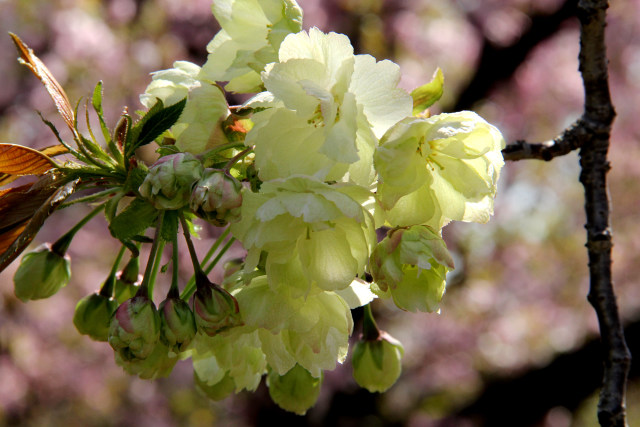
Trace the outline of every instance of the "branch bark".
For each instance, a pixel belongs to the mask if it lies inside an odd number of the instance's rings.
[[[538,159],[547,161],[579,148],[581,171],[580,180],[585,190],[585,201],[587,240],[586,244],[589,260],[590,286],[588,298],[598,317],[603,348],[604,370],[598,410],[598,417],[601,427],[626,427],[625,400],[626,384],[631,362],[631,356],[624,337],[611,275],[611,264],[612,234],[610,226],[610,210],[606,179],[606,175],[610,167],[607,157],[610,141],[611,127],[616,114],[612,103],[609,89],[605,37],[607,0],[579,0],[577,10],[580,26],[580,41],[579,68],[583,80],[585,95],[584,113],[577,122],[552,141],[541,143],[516,142],[507,146],[502,152],[506,160]]]
[[[609,222],[610,213],[606,179],[606,175],[610,167],[607,157],[610,140],[611,126],[615,117],[615,112],[609,92],[605,37],[607,0],[579,0],[578,5],[581,33],[579,62],[585,90],[585,109],[582,119],[590,131],[585,138],[579,153],[581,168],[580,180],[585,190],[586,223],[590,278],[590,287],[588,299],[597,313],[604,350],[604,374],[598,409],[598,419],[602,427],[626,427],[625,400],[626,384],[631,362],[631,356],[626,343],[617,306],[611,275],[611,263],[612,235]]]

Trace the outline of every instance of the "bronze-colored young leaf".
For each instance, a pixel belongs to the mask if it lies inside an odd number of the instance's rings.
[[[0,196],[0,239],[0,247],[3,251],[0,255],[0,272],[4,270],[30,243],[51,213],[74,192],[77,180],[63,184],[60,179],[53,174],[47,174],[25,191],[12,192],[6,189]],[[23,219],[18,222],[19,215],[10,216],[8,223],[3,222],[5,215],[14,213],[14,209],[22,214]],[[34,204],[32,199],[40,200],[44,195],[48,195],[36,209],[31,210]],[[4,198],[12,194],[17,194],[23,196],[15,198],[9,204]]]
[[[29,221],[27,220],[18,224],[13,227],[8,229],[4,232],[0,233],[0,253],[4,253],[11,245],[20,235],[22,233]]]
[[[74,126],[74,110],[70,103],[66,94],[63,89],[44,64],[22,40],[16,34],[9,33],[21,57],[20,60],[25,65],[40,79],[49,93],[63,119],[74,135],[77,133]]]
[[[36,150],[23,146],[11,144],[0,144],[0,186],[3,186],[15,180],[20,176],[29,175],[41,175],[53,167],[56,167],[51,157],[67,153],[67,148],[60,144],[44,148],[40,150]]]
[[[31,148],[13,144],[0,144],[0,173],[4,173],[14,175],[39,175],[56,166],[50,157],[36,150]]]

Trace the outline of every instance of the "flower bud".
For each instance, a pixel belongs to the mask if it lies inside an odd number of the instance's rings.
[[[160,320],[159,315],[154,304],[149,298],[142,296],[137,296],[126,301],[118,307],[112,318],[110,325],[108,341],[112,348],[117,351],[124,360],[145,359],[153,351],[155,346],[159,339],[160,331]]]
[[[139,189],[140,194],[147,199],[158,209],[165,209],[169,210],[180,209],[188,203],[192,190],[193,185],[201,178],[203,171],[203,167],[200,161],[192,154],[183,152],[162,157],[151,166],[148,173]]]
[[[161,328],[160,338],[162,342],[177,353],[185,350],[195,336],[196,330],[195,318],[193,312],[185,301],[179,298],[168,298],[160,304],[159,309]]]
[[[242,202],[242,187],[241,183],[224,170],[207,168],[204,172],[203,176],[196,184],[191,195],[190,206],[195,213],[202,218],[217,226],[222,226],[226,225],[228,221],[238,221],[240,218],[240,213]]]
[[[400,228],[391,230],[388,236],[376,246],[370,258],[370,271],[376,284],[381,291],[390,293],[396,305],[403,310],[430,312],[436,311],[445,291],[446,277],[447,272],[454,268],[453,261],[440,235],[427,226],[413,226],[408,228]]]
[[[243,325],[239,311],[239,307],[236,299],[229,293],[218,285],[203,280],[203,283],[198,285],[196,292],[194,296],[193,309],[198,330],[203,332],[210,336],[214,336],[218,333],[230,328]]]
[[[25,302],[29,300],[43,299],[52,296],[69,282],[71,274],[70,265],[70,259],[68,255],[61,255],[53,251],[50,243],[44,243],[33,251],[24,255],[18,268],[14,276],[15,294],[18,298]]]
[[[97,293],[94,293],[83,298],[77,303],[74,314],[73,322],[77,329],[81,334],[90,336],[93,340],[106,342],[108,339],[111,317],[116,310],[118,306],[117,302],[113,299]]]
[[[383,392],[390,388],[396,381],[399,377],[401,372],[401,360],[404,353],[404,350],[401,344],[387,333],[383,331],[377,340],[362,340],[357,343],[354,350],[352,361],[354,378],[359,385],[371,392]]]
[[[281,408],[299,415],[303,415],[316,403],[319,396],[322,380],[322,376],[318,378],[313,377],[308,370],[297,364],[285,374],[281,376],[274,370],[270,370],[267,376],[266,382],[269,389],[269,393],[273,401]]]

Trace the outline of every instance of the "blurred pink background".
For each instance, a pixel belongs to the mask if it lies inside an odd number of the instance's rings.
[[[459,412],[478,398],[497,378],[513,384],[527,372],[542,370],[562,354],[577,351],[598,334],[596,317],[586,300],[588,282],[582,191],[577,152],[549,162],[529,161],[508,164],[503,171],[494,217],[488,225],[456,223],[443,230],[458,267],[451,276],[440,314],[405,314],[380,301],[374,305],[380,325],[405,345],[404,375],[388,393],[376,396],[357,390],[348,363],[327,374],[319,404],[303,418],[288,416],[270,406],[265,388],[215,403],[195,391],[189,361],[180,362],[169,378],[150,382],[130,377],[115,365],[110,347],[77,334],[71,320],[76,302],[102,285],[119,245],[109,236],[104,218],[95,218],[76,238],[71,246],[72,274],[71,284],[48,300],[23,303],[14,297],[12,280],[18,261],[0,274],[0,425],[193,426],[241,426],[285,420],[303,425],[350,425],[481,426],[477,418],[463,419]],[[524,61],[503,77],[507,61],[487,64],[490,86],[466,87],[478,70],[483,45],[500,50],[519,42],[525,34],[539,34],[533,16],[559,16],[562,0],[422,0],[298,0],[305,12],[304,26],[349,34],[357,52],[399,62],[403,73],[401,86],[408,90],[428,81],[438,66],[445,72],[445,95],[432,111],[451,111],[465,94],[472,108],[502,131],[506,140],[544,141],[553,138],[582,114],[582,84],[578,70],[578,22],[574,19],[560,19],[556,29],[527,52]],[[170,67],[174,60],[185,59],[202,65],[206,57],[205,45],[219,29],[210,12],[210,0],[0,0],[0,30],[17,34],[31,46],[65,88],[72,103],[89,96],[98,80],[104,81],[107,123],[114,125],[125,104],[132,111],[143,108],[137,99],[150,80],[149,72]],[[618,116],[614,125],[611,149],[610,195],[613,207],[614,256],[613,273],[621,310],[626,323],[633,324],[640,314],[640,160],[638,94],[640,74],[640,0],[611,3],[607,32],[611,91]],[[28,69],[18,64],[9,36],[0,38],[0,142],[42,147],[56,142],[35,111],[56,123],[64,136],[69,137],[44,88]],[[596,426],[597,376],[593,389],[575,383],[577,398],[547,408],[528,425],[559,427]],[[76,206],[53,214],[32,245],[54,240],[88,212],[87,206]],[[640,425],[640,383],[635,379],[629,387],[629,424]],[[559,385],[552,382],[520,396],[525,409]],[[204,227],[196,248],[204,254],[219,231]],[[362,406],[343,409],[339,399]],[[188,279],[189,263],[185,260],[183,283]],[[160,289],[166,289],[169,278],[161,276]],[[222,272],[215,270],[211,277],[218,281]],[[236,246],[227,258],[242,253]]]

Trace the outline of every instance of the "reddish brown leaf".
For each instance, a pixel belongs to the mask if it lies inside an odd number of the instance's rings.
[[[21,57],[21,62],[25,64],[42,82],[49,93],[62,117],[69,128],[75,136],[76,132],[74,125],[74,110],[70,103],[66,94],[63,89],[44,64],[22,40],[16,34],[9,33],[19,52]]]
[[[0,186],[3,186],[24,175],[40,175],[55,166],[50,157],[66,153],[69,151],[64,146],[60,144],[48,147],[38,151],[27,147],[11,144],[0,144]]]
[[[0,144],[0,173],[15,175],[40,175],[56,165],[51,158],[37,150],[31,148],[13,144]]]
[[[50,157],[54,157],[60,155],[68,153],[68,149],[63,145],[61,144],[57,144],[55,145],[46,147],[38,151],[42,152],[41,153]]]
[[[5,232],[0,235],[0,253],[4,253],[11,245],[20,235],[22,233],[29,221],[23,221],[23,222],[9,229]]]
[[[36,183],[3,191],[0,195],[0,249],[4,249],[0,256],[0,272],[6,268],[30,243],[51,213],[68,197],[74,192],[77,181],[70,182],[61,186],[60,178],[53,174],[46,174]],[[35,208],[38,200],[40,204]]]

